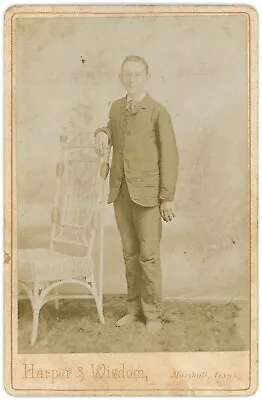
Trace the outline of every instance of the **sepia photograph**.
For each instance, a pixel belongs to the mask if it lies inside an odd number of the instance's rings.
[[[5,253],[7,265],[12,259],[11,342],[22,361],[20,380],[27,384],[56,383],[57,376],[36,363],[37,358],[58,355],[65,357],[97,354],[98,359],[89,365],[90,379],[135,378],[140,382],[150,379],[143,368],[134,364],[136,356],[147,357],[198,354],[250,355],[251,347],[252,280],[251,259],[251,186],[250,79],[251,63],[250,18],[257,18],[252,9],[212,11],[212,7],[198,11],[176,10],[134,6],[119,10],[113,6],[64,10],[46,6],[45,12],[39,7],[14,8],[8,20],[11,25],[11,138],[11,253]],[[187,378],[200,381],[211,379],[208,371],[187,371],[188,377],[176,366],[172,373],[172,381]],[[114,355],[132,357],[133,367],[118,359],[118,366],[103,361],[101,357]],[[227,370],[212,372],[215,381],[223,379]],[[156,370],[158,359],[151,359]]]

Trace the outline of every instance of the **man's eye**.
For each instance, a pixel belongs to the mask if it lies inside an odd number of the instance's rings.
[[[141,77],[142,75],[143,74],[137,73],[133,75],[131,74],[124,74],[124,77],[128,78],[135,77]]]

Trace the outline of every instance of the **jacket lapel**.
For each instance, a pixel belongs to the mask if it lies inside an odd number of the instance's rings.
[[[150,104],[150,97],[147,93],[143,100],[137,103],[134,107],[131,112],[132,115],[136,114],[142,109],[147,109]]]
[[[151,98],[149,94],[146,94],[146,95],[143,100],[137,103],[129,113],[126,108],[127,104],[127,101],[126,96],[120,99],[120,107],[121,113],[126,114],[127,112],[132,115],[134,115],[138,113],[141,109],[145,109],[149,107],[150,106]]]

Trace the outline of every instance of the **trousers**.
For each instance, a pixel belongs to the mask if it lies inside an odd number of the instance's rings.
[[[160,243],[162,231],[162,223],[159,210],[159,206],[149,207],[145,207],[135,203],[130,197],[125,179],[123,179],[118,195],[113,204],[118,229],[120,234],[126,271],[127,293],[127,305],[128,313],[135,315],[143,313],[146,320],[153,320],[160,319],[162,314],[162,282],[160,256]]]

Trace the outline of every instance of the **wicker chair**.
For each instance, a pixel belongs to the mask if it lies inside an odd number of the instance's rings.
[[[38,329],[39,313],[43,305],[50,301],[54,301],[55,308],[57,309],[59,299],[81,299],[94,298],[100,321],[104,324],[103,309],[103,246],[104,242],[103,229],[104,184],[109,168],[108,159],[99,157],[90,143],[90,135],[80,135],[67,143],[67,136],[60,136],[61,156],[56,168],[57,184],[53,211],[51,217],[51,233],[49,249],[18,249],[18,271],[19,299],[29,298],[33,312],[33,325],[31,337],[31,345],[35,343]],[[79,284],[87,290],[88,294],[65,294],[58,290],[63,284]],[[99,248],[99,261],[95,280],[95,267],[93,259],[93,249],[95,240],[98,240]]]

